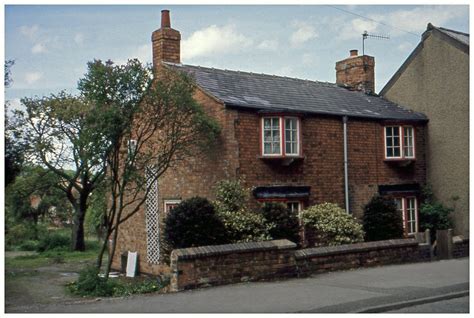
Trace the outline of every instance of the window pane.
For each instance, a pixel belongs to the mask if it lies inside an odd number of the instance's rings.
[[[400,149],[399,147],[395,147],[394,149],[393,147],[393,156],[396,157],[400,157]]]
[[[414,138],[413,127],[404,127],[404,156],[409,157],[414,157]]]
[[[271,131],[267,130],[265,130],[264,133],[264,141],[267,142],[271,141],[272,139]]]
[[[272,125],[273,129],[278,129],[279,131],[279,118],[272,118]]]
[[[265,143],[264,146],[264,154],[271,154],[271,143]]]
[[[264,121],[264,129],[270,129],[271,127],[271,119],[269,118],[265,118]]]
[[[298,154],[298,132],[297,119],[295,118],[285,118],[285,153],[294,155]]]

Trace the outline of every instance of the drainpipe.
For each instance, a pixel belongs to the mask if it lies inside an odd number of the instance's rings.
[[[345,205],[346,213],[350,214],[349,203],[349,195],[348,174],[348,159],[347,138],[347,122],[348,118],[347,116],[343,116],[343,130],[344,150],[344,178],[345,198]]]

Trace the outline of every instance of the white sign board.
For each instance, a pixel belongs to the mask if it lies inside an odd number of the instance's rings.
[[[137,260],[137,252],[130,252],[129,250],[127,260],[126,277],[135,277]]]

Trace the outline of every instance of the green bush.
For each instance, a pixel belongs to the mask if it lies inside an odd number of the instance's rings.
[[[148,277],[142,278],[138,277],[132,278],[110,278],[107,280],[103,277],[99,277],[99,270],[95,267],[90,266],[80,272],[78,280],[69,284],[68,289],[72,294],[80,296],[107,297],[111,296],[118,297],[129,296],[133,294],[140,294],[156,292],[167,286],[170,281],[169,277]]]
[[[311,206],[300,213],[305,226],[305,234],[315,242],[310,241],[310,245],[314,244],[320,246],[336,245],[356,243],[363,241],[364,233],[362,227],[355,218],[347,214],[346,211],[341,208],[337,205],[332,203],[322,203],[322,204]]]
[[[72,244],[71,237],[62,233],[49,232],[41,238],[38,245],[37,250],[39,252],[43,252],[51,250],[69,250]]]
[[[430,186],[423,188],[424,201],[421,205],[419,211],[419,225],[420,231],[430,230],[431,241],[433,242],[436,238],[436,230],[445,230],[453,227],[453,222],[450,215],[454,210],[454,208],[444,206],[444,205],[436,200],[432,192]],[[451,199],[455,202],[458,198],[455,197]]]
[[[5,237],[7,246],[21,246],[22,242],[34,240],[36,236],[34,226],[26,223],[19,223],[10,227],[7,232]]]
[[[86,268],[79,273],[79,277],[77,281],[73,283],[68,286],[70,291],[74,294],[81,296],[98,296],[103,297],[108,296],[112,296],[114,291],[114,287],[117,285],[115,281],[111,280],[107,280],[103,277],[99,277],[99,271],[95,266],[91,266]]]
[[[366,241],[372,241],[394,239],[402,238],[404,233],[403,228],[403,222],[401,213],[397,209],[396,205],[393,199],[376,195],[373,197],[369,203],[365,207],[363,221]]]
[[[262,215],[265,219],[268,227],[269,227],[269,234],[272,239],[287,239],[293,242],[299,242],[299,223],[298,216],[290,211],[287,206],[281,203],[265,203],[262,207],[260,211]]]
[[[216,188],[216,201],[221,208],[221,210],[232,212],[240,211],[245,208],[248,197],[249,190],[243,188],[239,180],[224,180],[217,183]]]
[[[173,249],[197,246],[224,244],[229,242],[223,222],[217,216],[213,205],[207,199],[198,197],[195,197],[182,202],[169,213],[165,222],[165,239]]]
[[[225,227],[227,237],[232,243],[256,241],[262,241],[271,239],[265,219],[262,215],[252,212],[243,210],[235,211],[227,211],[218,209],[218,215]]]
[[[228,240],[233,243],[255,241],[259,241],[271,239],[268,233],[268,229],[265,220],[261,214],[254,213],[248,210],[246,206],[249,190],[243,188],[240,181],[236,180],[225,180],[217,183],[216,190],[216,199],[213,203],[218,216],[224,224]]]
[[[26,240],[21,243],[19,247],[20,247],[20,250],[27,251],[37,251],[39,245],[39,241],[35,240]]]

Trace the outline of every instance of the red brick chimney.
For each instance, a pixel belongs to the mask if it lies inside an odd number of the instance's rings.
[[[152,33],[153,59],[153,64],[155,69],[159,66],[162,61],[176,63],[180,63],[180,44],[181,36],[179,31],[172,29],[171,26],[169,10],[161,10],[161,28],[157,30]]]
[[[352,90],[357,90],[369,93],[373,93],[375,89],[375,79],[374,70],[375,64],[374,57],[365,55],[358,56],[358,50],[350,50],[350,56],[344,60],[336,62],[336,84],[348,87]]]

